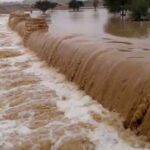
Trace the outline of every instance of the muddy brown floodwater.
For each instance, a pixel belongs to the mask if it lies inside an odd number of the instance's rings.
[[[47,13],[46,17],[50,25],[50,32],[55,33],[70,33],[83,34],[89,36],[98,37],[111,36],[109,37],[114,36],[130,38],[142,38],[140,39],[150,38],[150,23],[149,21],[143,22],[137,22],[126,20],[128,21],[121,20],[121,18],[116,15],[116,16],[113,15],[109,13],[107,9],[103,8],[102,8],[95,12],[93,9],[86,10],[82,10],[79,12],[74,12],[66,10],[62,11],[63,10],[59,11],[59,10]],[[33,15],[33,16],[40,15],[37,11]]]
[[[28,49],[24,47],[21,39],[7,27],[8,15],[0,16],[1,21],[0,24],[0,96],[0,149],[5,150],[78,150],[149,150],[150,146],[145,137],[137,137],[134,133],[129,130],[125,130],[123,126],[123,118],[120,117],[118,113],[110,112],[94,100],[83,91],[82,91],[73,83],[68,81],[63,74],[53,67],[49,67],[43,62],[33,53]]]

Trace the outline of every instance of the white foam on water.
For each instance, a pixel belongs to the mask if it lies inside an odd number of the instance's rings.
[[[54,90],[61,99],[56,99],[55,98],[58,109],[64,112],[65,112],[65,117],[70,119],[74,122],[80,122],[89,123],[96,127],[94,131],[90,133],[85,133],[96,145],[96,149],[99,150],[103,149],[104,150],[121,150],[119,149],[126,150],[149,150],[147,149],[140,148],[140,145],[136,144],[130,145],[131,144],[125,142],[121,137],[119,137],[118,131],[113,127],[113,123],[112,125],[107,124],[107,118],[108,120],[112,117],[115,119],[115,117],[120,120],[114,120],[117,121],[122,125],[121,123],[122,119],[117,116],[119,114],[109,112],[105,109],[99,104],[93,100],[82,91],[78,90],[77,86],[73,84],[68,82],[63,75],[59,74],[57,69],[51,68],[46,68],[42,67],[45,66],[40,62],[38,62],[33,64],[31,68],[28,69],[24,72],[33,73],[39,75],[42,81],[41,84],[43,84],[49,88]],[[99,123],[93,120],[91,116],[91,112],[94,112],[99,114],[102,118],[102,122]],[[64,97],[67,99],[63,100],[62,101],[62,97]],[[132,135],[127,135],[130,136]]]

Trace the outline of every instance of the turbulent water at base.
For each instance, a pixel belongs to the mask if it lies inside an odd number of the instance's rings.
[[[8,29],[7,24],[7,16],[1,16],[0,29],[0,104],[0,149],[3,150],[74,150],[150,150],[150,144],[145,142],[144,141],[145,137],[137,137],[129,130],[125,130],[122,124],[122,120],[117,113],[110,112],[105,109],[93,99],[80,90],[78,88],[75,84],[67,81],[64,75],[63,75],[57,70],[51,67],[47,67],[45,63],[41,61],[29,50],[23,47],[21,40],[17,35]]]
[[[46,61],[49,66],[53,66],[59,68],[62,73],[64,73],[69,80],[75,82],[80,88],[84,90],[95,99],[104,106],[109,109],[121,113],[125,118],[125,127],[129,127],[137,131],[138,134],[142,134],[150,137],[150,97],[149,93],[150,85],[150,51],[148,43],[143,44],[139,41],[140,42],[133,42],[128,40],[108,39],[99,40],[91,39],[82,36],[76,35],[58,35],[46,33],[35,32],[28,38],[27,46],[37,54],[41,59]]]

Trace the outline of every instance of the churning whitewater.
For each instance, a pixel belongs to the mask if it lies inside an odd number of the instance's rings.
[[[129,130],[125,130],[122,123],[123,119],[116,113],[108,111],[78,88],[75,84],[67,81],[64,75],[60,74],[55,68],[49,67],[43,62],[38,59],[36,55],[29,50],[24,48],[20,38],[7,27],[7,22],[8,16],[4,15],[1,15],[0,30],[0,150],[71,150],[145,150],[150,150],[150,145],[145,142],[145,137],[137,137]]]

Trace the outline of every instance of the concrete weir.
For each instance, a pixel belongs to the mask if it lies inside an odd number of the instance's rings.
[[[130,128],[134,130],[141,135],[145,135],[150,138],[150,68],[150,51],[141,49],[134,49],[135,46],[130,43],[126,42],[114,41],[111,40],[104,44],[103,41],[96,41],[77,35],[53,35],[47,32],[49,27],[44,19],[31,18],[29,15],[22,13],[14,13],[10,15],[9,24],[10,28],[18,32],[23,38],[25,46],[34,51],[41,59],[46,61],[48,65],[56,67],[63,73],[64,73],[69,80],[75,82],[81,89],[85,90],[87,94],[91,96],[107,108],[111,110],[119,112],[125,119],[124,124],[125,128]]]

